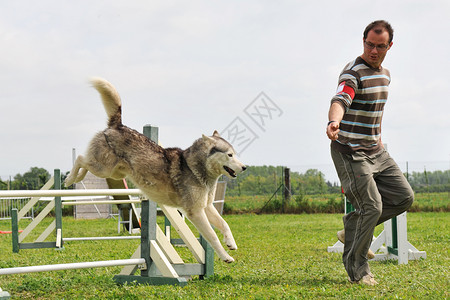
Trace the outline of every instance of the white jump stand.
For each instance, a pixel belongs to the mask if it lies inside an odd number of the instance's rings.
[[[416,260],[421,258],[426,259],[426,252],[417,250],[412,244],[408,242],[407,235],[407,223],[406,212],[405,212],[383,223],[384,229],[378,236],[374,238],[371,244],[370,249],[375,253],[375,257],[370,260],[388,260],[397,259],[399,264],[407,264],[409,260]],[[338,240],[334,245],[328,247],[328,252],[343,252],[344,245]],[[346,213],[348,208],[346,204]]]
[[[407,221],[406,212],[405,212],[385,222],[384,223],[384,230],[373,240],[370,248],[374,253],[383,252],[380,254],[375,254],[374,260],[386,260],[397,259],[399,264],[407,264],[409,260],[416,260],[421,258],[426,259],[426,251],[420,251],[413,246],[407,239]]]
[[[10,299],[11,296],[10,295],[8,292],[4,291],[0,288],[0,299],[3,300]]]

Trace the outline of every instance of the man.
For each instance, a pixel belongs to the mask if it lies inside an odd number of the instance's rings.
[[[371,285],[377,284],[369,268],[367,255],[371,244],[375,226],[400,214],[405,211],[411,206],[414,196],[413,191],[397,165],[384,148],[381,139],[381,124],[384,107],[388,94],[388,86],[391,80],[389,71],[381,66],[384,59],[393,44],[393,29],[388,22],[380,20],[373,22],[366,27],[363,36],[364,53],[346,66],[339,77],[339,83],[336,95],[332,98],[328,116],[329,120],[326,132],[331,141],[331,155],[346,196],[356,210],[343,217],[345,231],[338,232],[338,237],[344,240],[343,262],[350,282]]]

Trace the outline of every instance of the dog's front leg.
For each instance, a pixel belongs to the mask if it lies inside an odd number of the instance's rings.
[[[215,232],[212,228],[205,213],[204,209],[200,209],[193,212],[187,212],[187,216],[189,219],[203,236],[211,245],[221,259],[226,262],[229,263],[233,262],[234,260],[225,250],[222,246]]]
[[[67,187],[73,184],[74,183],[79,182],[84,179],[88,171],[86,168],[83,168],[84,164],[84,157],[80,154],[75,161],[74,165],[70,173],[66,179],[65,182],[65,186]]]
[[[211,224],[220,230],[224,237],[224,241],[230,250],[236,250],[237,246],[229,226],[227,223],[218,212],[216,208],[215,208],[213,204],[209,204],[206,208],[205,211],[208,219]]]

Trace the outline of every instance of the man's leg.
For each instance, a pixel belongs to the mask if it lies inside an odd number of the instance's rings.
[[[382,212],[382,199],[373,176],[373,163],[363,155],[348,155],[332,150],[332,157],[347,198],[352,204],[356,210],[344,216],[345,238],[343,261],[345,267],[351,281],[358,281],[366,276],[371,276],[370,269],[367,260],[367,253],[373,237],[374,229]]]
[[[379,171],[375,177],[378,189],[382,197],[383,208],[382,213],[378,221],[377,225],[382,223],[404,212],[412,205],[414,198],[414,192],[400,169],[393,159],[390,156],[386,150],[377,160],[377,165],[380,166]]]

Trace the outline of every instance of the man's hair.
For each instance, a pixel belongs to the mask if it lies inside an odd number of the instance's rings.
[[[363,36],[364,40],[366,39],[368,34],[372,29],[376,32],[374,33],[380,34],[385,30],[388,32],[389,36],[389,44],[392,42],[393,38],[393,29],[390,24],[386,21],[382,20],[378,20],[371,23],[365,28]]]

